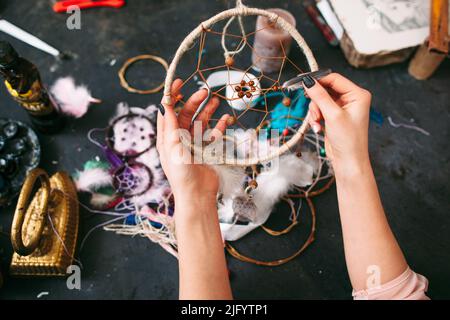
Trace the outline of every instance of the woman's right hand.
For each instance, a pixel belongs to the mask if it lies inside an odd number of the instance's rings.
[[[371,100],[371,96],[370,92],[356,85],[348,79],[337,73],[333,73],[317,81],[310,77],[304,80],[304,86],[306,94],[310,97],[311,101],[310,106],[311,117],[309,122],[315,132],[325,129],[325,146],[327,155],[331,160],[336,173],[351,174],[357,169],[364,165],[369,163],[368,146],[368,136],[369,116]],[[324,128],[321,123],[324,119]]]
[[[303,80],[305,91],[312,101],[310,105],[310,124],[316,132],[322,129],[320,122],[324,119],[325,143],[327,154],[331,159],[336,178],[336,185],[346,261],[349,274],[355,292],[381,286],[384,291],[377,288],[375,292],[384,292],[386,297],[396,296],[400,299],[410,297],[425,297],[426,281],[422,281],[420,285],[416,288],[409,283],[403,287],[399,285],[389,292],[383,285],[397,279],[408,269],[408,265],[387,221],[378,191],[376,182],[370,162],[368,148],[368,132],[371,98],[371,94],[366,90],[359,87],[339,74],[332,74],[317,81],[310,77]],[[367,298],[371,297],[366,290],[358,293]]]

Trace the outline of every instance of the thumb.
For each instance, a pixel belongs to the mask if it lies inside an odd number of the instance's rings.
[[[317,105],[325,119],[330,118],[343,110],[339,107],[326,90],[319,82],[316,81],[309,75],[303,78],[303,87],[305,92],[316,105]]]
[[[161,106],[162,104],[164,113],[160,110],[163,116],[162,123],[164,137],[163,139],[165,143],[176,142],[178,139],[178,134],[177,130],[179,129],[178,119],[174,109],[176,101],[176,96],[178,95],[182,85],[182,81],[180,79],[176,79],[171,86],[171,90],[169,95],[164,95],[161,101]]]

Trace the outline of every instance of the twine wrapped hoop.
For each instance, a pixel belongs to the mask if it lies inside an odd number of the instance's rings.
[[[318,71],[318,65],[311,50],[296,28],[284,19],[275,13],[262,9],[247,7],[242,5],[241,1],[238,1],[237,7],[222,12],[203,22],[190,33],[181,43],[168,69],[165,81],[164,92],[162,104],[171,104],[172,99],[170,90],[175,76],[177,66],[182,56],[193,46],[195,41],[202,33],[206,29],[208,29],[216,23],[229,18],[245,16],[263,16],[276,23],[282,29],[289,33],[301,49],[306,58],[311,71]],[[250,158],[243,159],[239,159],[225,155],[222,159],[215,158],[210,155],[203,155],[205,161],[217,164],[221,164],[241,166],[249,166],[268,161],[279,156],[294,147],[301,139],[307,130],[310,113],[308,112],[301,126],[291,139],[272,152],[260,157],[254,156]],[[202,148],[187,142],[181,138],[182,143],[186,144],[194,154],[203,154]]]

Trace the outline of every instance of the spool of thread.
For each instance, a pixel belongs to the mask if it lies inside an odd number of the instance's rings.
[[[292,42],[292,37],[288,32],[282,29],[273,21],[266,17],[258,16],[256,24],[256,30],[252,55],[252,61],[255,68],[265,73],[279,72],[283,62],[283,57],[289,53]],[[266,10],[275,13],[295,27],[296,23],[294,16],[286,10],[278,8],[275,8]]]

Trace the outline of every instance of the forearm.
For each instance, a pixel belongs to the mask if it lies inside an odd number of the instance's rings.
[[[367,289],[367,280],[371,272],[376,271],[370,267],[375,266],[380,272],[381,284],[388,282],[403,273],[407,267],[406,261],[398,244],[390,228],[382,206],[373,172],[368,157],[362,161],[355,162],[351,168],[340,169],[338,164],[336,171],[337,189],[347,267],[354,290]]]
[[[180,299],[231,299],[232,297],[225,257],[215,202],[193,204],[192,201],[176,201],[176,232],[178,243],[179,267],[179,275],[180,279],[179,294]]]

